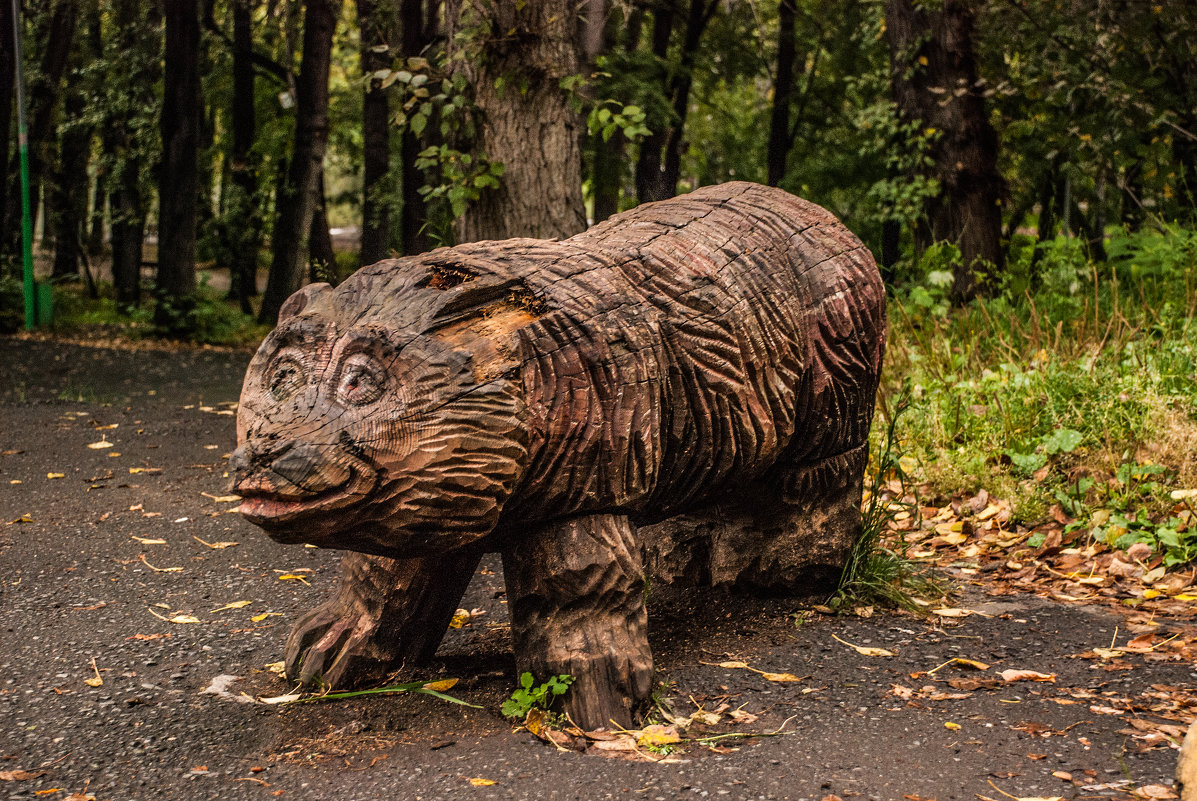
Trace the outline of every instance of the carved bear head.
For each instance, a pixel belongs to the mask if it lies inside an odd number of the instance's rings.
[[[276,540],[406,558],[445,551],[483,537],[494,529],[504,504],[524,474],[528,457],[518,353],[518,329],[535,319],[535,311],[512,282],[430,264],[426,258],[383,262],[360,271],[335,289],[326,284],[310,285],[286,301],[277,327],[262,344],[246,372],[238,416],[238,445],[231,459],[234,490],[244,497],[239,512]]]

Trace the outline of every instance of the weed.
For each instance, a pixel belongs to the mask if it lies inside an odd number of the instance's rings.
[[[943,596],[944,590],[934,575],[881,544],[883,534],[899,513],[918,516],[919,502],[904,500],[914,493],[898,447],[897,428],[900,420],[910,407],[910,386],[904,386],[891,410],[879,446],[867,472],[867,497],[862,514],[862,533],[854,544],[835,594],[827,604],[833,609],[846,610],[858,605],[878,603],[914,610],[920,608],[913,598],[925,595]]]
[[[556,700],[566,692],[574,680],[573,676],[563,674],[551,677],[541,684],[536,684],[534,676],[529,672],[523,672],[520,678],[520,687],[515,690],[510,698],[503,703],[499,711],[506,717],[524,720],[530,710],[537,709],[548,711]]]

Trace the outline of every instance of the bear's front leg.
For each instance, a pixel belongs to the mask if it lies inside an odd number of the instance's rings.
[[[552,522],[513,537],[513,542],[502,552],[517,669],[520,673],[529,672],[540,682],[553,675],[572,674],[574,681],[565,697],[565,710],[576,724],[586,730],[632,725],[634,715],[651,695],[653,668],[647,636],[647,617],[644,605],[644,578],[640,552],[632,525],[624,515],[599,514]]]
[[[287,678],[300,683],[344,689],[363,686],[380,681],[404,664],[425,661],[433,656],[482,555],[480,550],[467,548],[436,557],[397,559],[349,552],[342,558],[342,575],[334,596],[302,617],[294,626],[287,640],[285,666]]]

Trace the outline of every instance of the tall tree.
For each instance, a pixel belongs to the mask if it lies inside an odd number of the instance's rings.
[[[15,87],[14,60],[14,38],[13,34],[14,22],[11,3],[0,3],[0,137],[4,138],[0,148],[0,166],[9,164],[10,141],[15,139],[11,134]],[[9,196],[16,184],[10,177],[0,188],[0,225],[6,225],[9,218],[8,209],[20,200]],[[0,230],[0,256],[15,252],[7,249],[11,241],[6,227]],[[0,276],[5,265],[0,262]]]
[[[422,253],[431,246],[426,230],[427,211],[423,196],[418,192],[424,181],[420,171],[415,165],[421,148],[421,138],[409,126],[405,126],[400,143],[400,188],[401,192],[400,247],[402,254]],[[432,41],[437,19],[436,9],[439,4],[434,0],[399,0],[401,24],[401,55],[405,58],[423,57]]]
[[[988,119],[973,46],[975,7],[974,0],[944,0],[936,4],[917,3],[913,0],[886,0],[886,35],[890,46],[892,89],[903,120],[917,123],[937,134],[932,147],[933,173],[942,190],[929,200],[926,211],[930,229],[918,231],[922,242],[944,240],[957,244],[964,262],[956,268],[951,294],[955,302],[965,302],[984,290],[1004,265],[1004,251],[1001,241],[1001,205],[1005,187],[997,168],[998,136]]]
[[[718,0],[690,0],[685,8],[685,19],[676,63],[667,63],[671,38],[675,25],[675,18],[681,10],[674,6],[681,0],[659,0],[655,10],[652,34],[652,53],[664,64],[670,108],[669,124],[663,128],[651,126],[653,133],[641,143],[636,168],[637,194],[641,202],[665,199],[676,195],[680,171],[686,119],[689,111],[695,61],[703,35],[718,6]]]
[[[272,235],[272,260],[259,320],[273,324],[284,301],[303,285],[307,263],[308,240],[315,208],[319,177],[322,173],[328,135],[329,75],[332,39],[341,5],[340,0],[309,0],[305,4],[302,58],[296,89],[294,143],[285,183],[276,203],[276,217]]]
[[[259,160],[253,149],[256,132],[255,105],[255,76],[252,20],[253,0],[233,0],[231,7],[233,22],[233,86],[231,116],[232,138],[230,164],[230,190],[228,198],[228,232],[231,258],[230,273],[231,279],[230,294],[237,299],[244,314],[251,312],[250,299],[257,294],[256,279],[262,232],[262,211],[258,193],[258,176]]]
[[[362,266],[372,264],[386,257],[390,242],[390,193],[387,179],[390,171],[390,132],[391,128],[389,94],[380,81],[371,77],[377,71],[388,69],[392,63],[395,42],[394,23],[398,18],[391,0],[357,0],[361,50],[361,69],[366,78],[363,101],[362,127],[363,149],[363,190],[362,219],[359,261]],[[423,22],[418,15],[414,23],[418,28]]]
[[[505,168],[498,189],[484,190],[458,222],[457,235],[461,242],[522,236],[545,238],[567,237],[585,228],[585,217],[581,191],[581,141],[584,125],[561,85],[562,79],[579,73],[580,55],[575,3],[570,0],[498,0],[487,7],[487,18],[479,18],[476,4],[454,0],[446,17],[450,22],[449,41],[475,49],[459,61],[475,91],[474,100],[482,120],[478,144],[491,161],[501,162]]]
[[[78,8],[76,0],[60,0],[49,8],[49,18],[39,32],[37,49],[27,48],[25,52],[40,52],[41,56],[27,92],[29,116],[28,136],[29,142],[29,190],[33,211],[36,216],[39,203],[42,179],[47,169],[54,164],[50,155],[53,151],[55,137],[53,127],[54,113],[58,103],[62,81],[73,45]],[[5,204],[6,215],[3,227],[8,252],[17,253],[16,243],[20,235],[21,204],[15,197]],[[9,169],[10,177],[18,174],[15,153]],[[10,192],[20,184],[9,181]]]
[[[787,158],[790,145],[790,109],[794,85],[796,0],[779,0],[778,49],[773,91],[772,110],[767,155],[768,185],[778,186],[785,174]]]
[[[200,27],[199,6],[197,0],[173,0],[165,4],[165,48],[163,102],[160,124],[163,151],[159,180],[159,246],[156,288],[158,303],[155,316],[158,324],[173,328],[181,324],[178,315],[190,301],[195,289],[196,225],[198,207],[198,155],[202,105],[199,68],[200,48]]]

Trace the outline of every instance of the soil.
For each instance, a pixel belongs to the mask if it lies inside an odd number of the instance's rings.
[[[448,693],[479,708],[460,707],[424,694],[380,695],[337,702],[267,705],[252,699],[283,695],[292,689],[266,666],[278,660],[290,623],[333,590],[338,554],[273,543],[230,511],[224,464],[235,443],[233,411],[249,352],[176,348],[111,348],[16,336],[0,343],[0,798],[99,799],[395,799],[821,799],[1128,798],[1159,793],[1172,784],[1177,752],[1165,738],[1145,736],[1161,721],[1189,720],[1197,670],[1183,655],[1151,651],[1104,659],[1094,656],[1127,626],[1124,614],[1108,605],[1065,604],[1029,595],[987,596],[983,582],[952,602],[974,614],[946,619],[880,611],[866,618],[810,612],[812,599],[752,599],[716,593],[650,597],[651,640],[659,678],[677,716],[728,706],[758,716],[755,721],[696,724],[684,736],[760,734],[617,758],[553,748],[502,718],[497,709],[515,686],[500,565],[486,559],[462,604],[477,614],[446,637],[434,662],[400,678],[461,679]],[[1053,681],[1001,681],[995,674],[1008,668],[1054,674]],[[801,681],[773,682],[754,670],[718,666],[734,659],[766,673],[792,673]],[[1191,619],[1161,620],[1161,634],[1193,634]],[[848,644],[891,651],[893,656],[864,656]],[[987,663],[982,672],[948,661],[957,657]]]

